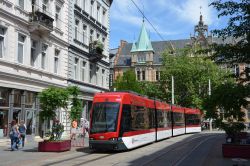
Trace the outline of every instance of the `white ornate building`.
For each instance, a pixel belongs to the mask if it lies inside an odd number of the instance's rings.
[[[68,61],[68,0],[0,0],[0,138],[7,134],[6,129],[11,121],[14,119],[18,121],[25,120],[27,127],[27,134],[33,135],[37,135],[41,134],[42,127],[39,122],[38,114],[39,110],[39,104],[37,98],[37,93],[50,86],[67,87]]]
[[[69,4],[69,60],[68,85],[74,85],[79,86],[82,93],[83,109],[83,116],[88,119],[90,109],[92,104],[92,100],[95,93],[109,90],[109,33],[110,29],[109,18],[109,10],[113,0],[74,0],[74,3]],[[97,41],[103,44],[102,52],[97,50],[94,44]]]

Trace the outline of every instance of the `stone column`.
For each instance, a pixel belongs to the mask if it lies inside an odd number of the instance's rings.
[[[6,135],[9,135],[10,127],[11,129],[11,124],[10,123],[12,122],[13,118],[13,110],[14,96],[14,89],[12,89],[9,95],[9,105],[8,120],[8,134]]]

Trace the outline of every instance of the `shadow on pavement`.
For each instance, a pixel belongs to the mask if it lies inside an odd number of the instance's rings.
[[[157,165],[157,166],[180,165],[190,166],[197,165],[220,165],[226,160],[226,165],[229,163],[233,163],[230,159],[223,159],[221,152],[221,144],[224,140],[226,134],[218,133],[202,133],[198,134],[195,134],[191,136],[173,144],[161,150],[155,152],[151,154],[143,156],[135,160],[130,162],[129,165],[148,165],[152,166]],[[174,137],[165,141],[171,142],[172,139],[176,139]],[[215,159],[215,162],[211,162]]]

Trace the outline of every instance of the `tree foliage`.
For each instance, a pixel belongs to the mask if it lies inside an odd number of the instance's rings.
[[[70,105],[71,105],[70,116],[70,118],[72,121],[75,120],[79,121],[81,117],[82,109],[82,104],[80,98],[79,100],[79,95],[80,91],[79,87],[75,86],[70,86],[72,87],[68,87],[69,94],[70,94],[72,98],[71,99],[72,101]]]
[[[70,118],[71,120],[76,119],[80,119],[81,115],[81,110],[82,112],[81,106],[81,102],[78,96],[80,92],[79,88],[75,86],[71,86],[71,87],[64,88],[52,87],[48,87],[50,88],[43,90],[40,94],[39,92],[40,105],[42,111],[40,112],[40,116],[44,121],[45,119],[49,120],[53,119],[56,115],[55,111],[58,109],[62,108],[67,109],[68,105],[68,101],[69,101],[71,96],[72,96],[71,109],[70,114]]]
[[[224,16],[230,18],[226,27],[221,29],[213,30],[213,33],[219,37],[221,37],[224,39],[232,37],[235,39],[235,43],[233,43],[222,45],[214,45],[215,55],[214,53],[214,58],[221,57],[225,58],[225,60],[229,61],[232,63],[244,62],[249,63],[250,61],[250,53],[249,55],[250,49],[250,5],[249,0],[241,0],[237,1],[233,0],[221,1],[222,0],[217,0],[209,4],[219,11],[218,17],[222,17]]]
[[[40,112],[40,116],[44,121],[45,119],[49,120],[53,119],[56,115],[55,110],[56,110],[60,108],[67,108],[67,103],[69,96],[69,92],[66,90],[62,88],[53,87],[49,87],[49,88],[44,90],[40,93],[39,94],[40,106],[42,111]]]
[[[215,119],[215,121],[218,127],[224,130],[228,135],[233,136],[237,135],[237,133],[238,133],[245,128],[244,121],[243,117],[244,118],[245,115],[241,108],[247,106],[248,102],[245,98],[250,97],[249,90],[250,92],[250,87],[248,86],[244,86],[240,84],[232,83],[226,83],[220,85],[213,90],[211,96],[205,100],[205,108],[207,111],[206,117]],[[221,110],[224,114],[223,116],[219,115]]]
[[[174,76],[174,86],[175,104],[187,107],[194,107],[202,109],[203,105],[203,100],[208,96],[208,92],[209,80],[210,78],[212,89],[219,85],[227,79],[227,73],[220,69],[218,67],[215,63],[201,56],[197,56],[193,57],[186,56],[186,51],[178,50],[175,56],[169,55],[167,51],[163,55],[164,58],[161,76],[161,86],[166,88],[163,89],[168,102],[171,102],[171,77]]]
[[[129,91],[133,91],[139,93],[141,93],[142,92],[140,87],[140,83],[136,80],[136,76],[134,70],[130,69],[123,73],[123,76],[119,75],[116,80],[114,84],[114,86],[118,91],[122,90],[127,91],[125,90]]]

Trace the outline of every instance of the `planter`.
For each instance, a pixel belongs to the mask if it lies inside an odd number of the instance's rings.
[[[71,140],[65,140],[61,141],[47,141],[39,142],[38,145],[38,151],[41,152],[58,152],[69,151],[71,148]]]
[[[250,158],[250,144],[222,144],[222,149],[223,157],[232,158]]]

